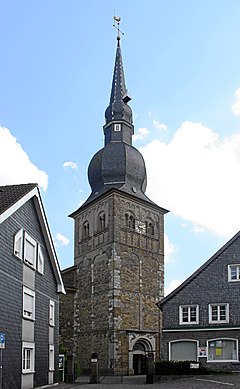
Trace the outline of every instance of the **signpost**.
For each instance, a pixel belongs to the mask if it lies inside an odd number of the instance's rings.
[[[2,389],[2,350],[5,349],[5,335],[4,333],[0,333],[0,389]]]
[[[65,378],[65,358],[64,354],[59,354],[59,375],[61,382],[64,382]]]

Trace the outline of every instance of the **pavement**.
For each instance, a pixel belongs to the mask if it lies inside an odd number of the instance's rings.
[[[75,383],[69,384],[61,383],[56,387],[59,389],[112,389],[110,388],[119,389],[139,389],[139,387],[142,389],[226,389],[224,388],[240,389],[240,373],[236,374],[212,375],[200,376],[178,377],[174,376],[162,377],[161,380],[152,384],[146,384],[146,376],[126,376],[122,377],[120,376],[100,377],[100,383],[96,384],[89,384],[89,377],[82,377]]]

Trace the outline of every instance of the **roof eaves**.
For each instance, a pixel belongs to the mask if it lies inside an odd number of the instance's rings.
[[[30,191],[20,198],[8,208],[1,214],[0,215],[0,224],[3,222],[15,212],[30,199],[32,198],[37,191],[37,186],[30,190]]]
[[[143,199],[137,196],[131,194],[122,190],[115,188],[110,188],[110,189],[102,193],[97,197],[94,198],[90,201],[88,201],[89,198],[75,211],[68,215],[68,216],[73,218],[77,215],[80,210],[82,210],[90,205],[96,200],[98,200],[114,192],[116,192],[120,194],[122,194],[129,197],[129,198],[137,200],[141,202],[146,205],[146,204],[151,207],[159,210],[163,213],[165,214],[169,212],[170,211],[166,209],[159,206],[153,202],[149,199],[149,201]]]
[[[37,190],[34,196],[34,200],[37,212],[42,229],[48,251],[49,256],[51,261],[54,273],[57,283],[57,292],[65,294],[65,290],[62,278],[59,264],[56,253],[47,219],[41,198],[40,192],[38,188],[36,188]]]

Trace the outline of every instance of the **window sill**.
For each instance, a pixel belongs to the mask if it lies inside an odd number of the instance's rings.
[[[22,317],[25,321],[26,320],[30,321],[35,322],[36,320],[37,319],[26,316],[23,315]]]
[[[240,361],[238,360],[208,360],[205,362],[210,363],[224,363],[228,362],[233,363],[237,363]]]
[[[22,374],[34,374],[35,372],[35,370],[31,370],[33,371],[22,371]]]
[[[99,229],[96,231],[95,230],[94,236],[96,236],[103,233],[103,232],[107,231],[108,228],[106,227]]]
[[[84,237],[78,242],[81,243],[86,242],[90,240],[91,238],[91,236],[86,236],[88,237]]]
[[[36,267],[32,264],[26,260],[24,260],[24,264],[30,268],[35,271],[36,269]]]
[[[236,280],[229,279],[228,282],[235,283],[236,283],[240,282],[240,279],[236,279]]]
[[[22,257],[21,256],[16,254],[17,253],[13,253],[14,257],[20,261],[22,261]]]

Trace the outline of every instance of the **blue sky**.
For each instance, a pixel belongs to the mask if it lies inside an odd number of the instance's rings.
[[[73,264],[73,221],[68,217],[90,194],[86,170],[92,157],[103,145],[104,112],[109,100],[116,46],[116,31],[113,27],[113,14],[122,16],[121,29],[124,33],[121,42],[127,88],[132,98],[130,104],[134,113],[135,135],[134,144],[144,155],[148,173],[148,196],[159,205],[170,210],[165,219],[165,232],[166,264],[165,268],[166,290],[184,280],[239,230],[240,210],[240,88],[240,2],[236,0],[174,0],[122,1],[98,0],[40,0],[1,0],[0,5],[1,25],[0,54],[0,185],[38,181],[61,267],[65,268]]]

